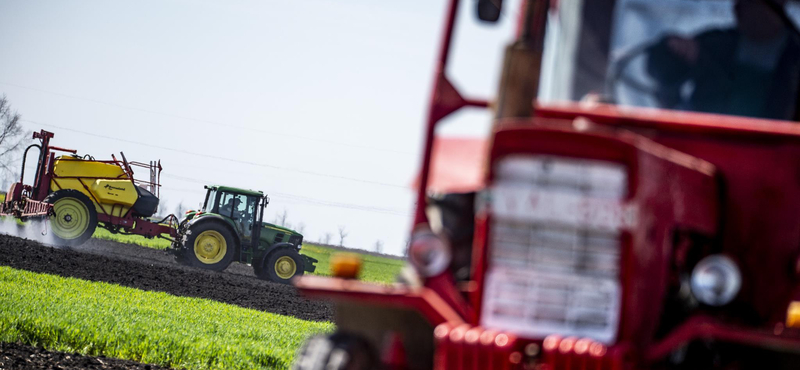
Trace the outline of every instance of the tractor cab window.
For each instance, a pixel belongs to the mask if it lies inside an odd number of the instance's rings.
[[[774,119],[790,120],[794,118],[800,81],[800,36],[795,25],[800,18],[800,4],[784,0],[618,0],[614,1],[563,1],[549,19],[540,98],[544,101],[573,100],[596,100],[616,104]]]
[[[206,212],[215,212],[216,201],[217,195],[217,191],[212,189],[210,189],[207,194],[204,205],[203,206],[203,211]]]
[[[236,194],[233,193],[221,192],[218,198],[218,204],[216,208],[218,214],[228,217],[233,218],[233,213],[234,205]]]
[[[258,198],[253,196],[246,196],[240,195],[241,202],[239,204],[236,212],[240,217],[238,221],[241,228],[241,232],[245,239],[250,239],[252,232],[256,216],[256,207]]]
[[[252,233],[253,227],[255,220],[258,197],[234,193],[221,192],[219,197],[218,210],[217,214],[230,218],[236,227],[239,234],[248,239]]]

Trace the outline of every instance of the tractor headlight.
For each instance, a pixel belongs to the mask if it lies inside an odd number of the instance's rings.
[[[728,257],[721,255],[712,255],[702,259],[693,270],[691,278],[691,286],[692,292],[698,301],[711,306],[720,306],[728,304],[735,298],[739,291],[741,286],[741,275],[737,266],[733,260]]]
[[[425,277],[429,277],[437,275],[445,271],[451,260],[451,253],[449,248],[444,241],[430,230],[421,230],[413,233],[409,249],[409,260],[418,272]]]

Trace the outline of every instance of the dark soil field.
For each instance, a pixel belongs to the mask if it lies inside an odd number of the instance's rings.
[[[131,361],[101,357],[81,356],[83,355],[44,350],[40,348],[11,343],[0,343],[0,369],[30,370],[37,369],[61,369],[65,370],[90,369],[126,369],[149,370],[165,369],[155,365],[143,364]]]
[[[34,241],[0,234],[0,265],[36,272],[95,281],[101,281],[144,290],[166,292],[174,295],[204,298],[248,308],[315,321],[329,321],[333,319],[333,308],[330,303],[307,299],[298,295],[297,291],[291,286],[262,281],[254,277],[251,267],[235,263],[221,273],[201,270],[179,265],[166,252],[138,246],[94,239],[79,247],[71,249],[48,247]]]

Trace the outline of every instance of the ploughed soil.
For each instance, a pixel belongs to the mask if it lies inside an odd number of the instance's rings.
[[[0,343],[0,369],[26,370],[31,369],[62,369],[66,370],[89,369],[122,369],[155,370],[166,369],[155,365],[151,365],[125,360],[106,358],[102,356],[94,357],[68,353],[45,350],[41,348],[12,343]]]
[[[111,241],[92,239],[81,246],[72,248],[58,248],[45,246],[37,242],[8,235],[0,234],[0,264],[29,271],[111,283],[145,290],[166,292],[174,295],[204,298],[248,308],[315,321],[331,321],[333,317],[333,306],[328,302],[307,299],[299,295],[294,287],[256,279],[250,266],[235,263],[223,272],[212,272],[180,265],[166,252],[129,244],[123,244]]]

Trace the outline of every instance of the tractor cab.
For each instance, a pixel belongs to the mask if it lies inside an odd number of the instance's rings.
[[[800,19],[800,7],[797,2],[784,0],[730,0],[672,1],[618,0],[585,2],[563,1],[552,7],[548,15],[542,60],[542,69],[538,102],[592,102],[609,104],[782,120],[796,119],[797,89],[800,84],[800,34],[796,25]]]
[[[204,204],[201,212],[217,214],[228,219],[246,244],[251,244],[253,240],[258,240],[260,228],[255,226],[262,222],[264,209],[268,203],[268,198],[261,192],[218,186],[207,186],[208,190]]]

